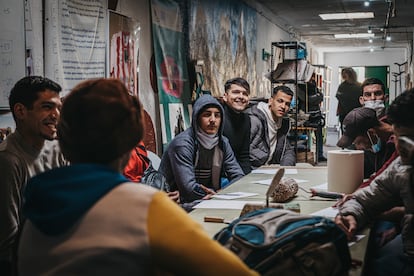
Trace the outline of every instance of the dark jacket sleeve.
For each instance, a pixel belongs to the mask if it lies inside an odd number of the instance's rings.
[[[225,175],[231,183],[239,179],[243,176],[245,175],[242,169],[236,159],[232,149],[226,137],[222,137],[223,141],[222,140],[223,146],[223,163],[222,167]]]
[[[296,153],[294,147],[290,143],[287,137],[290,130],[290,123],[288,118],[284,118],[282,123],[282,127],[278,130],[278,134],[276,149],[274,153],[272,158],[271,163],[279,164],[283,166],[296,166]]]
[[[262,119],[260,115],[263,113],[259,110],[254,105],[248,112],[250,119],[251,124],[250,137],[250,151],[249,155],[252,169],[255,169],[265,164],[268,159],[269,155],[269,149],[270,151],[267,132],[267,126],[265,122],[264,123],[265,118]]]
[[[194,169],[195,147],[194,143],[189,137],[183,141],[182,136],[171,142],[161,161],[159,170],[166,178],[172,189],[178,188],[181,198],[183,202],[191,202],[195,200],[203,198],[206,194],[201,188],[199,183],[196,182]]]
[[[243,126],[243,137],[239,138],[242,139],[242,144],[240,150],[238,154],[238,161],[245,175],[251,172],[250,151],[250,134],[251,124],[249,116],[246,113],[246,122],[247,120],[246,126]]]
[[[286,138],[284,141],[286,144],[284,151],[284,153],[281,157],[280,161],[280,165],[285,166],[295,166],[296,164],[296,153],[294,148]]]

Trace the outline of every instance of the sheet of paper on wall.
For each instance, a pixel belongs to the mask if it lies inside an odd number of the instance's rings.
[[[276,169],[256,169],[251,172],[251,173],[260,174],[268,174],[275,175],[279,168],[274,168]],[[298,173],[297,169],[285,169],[285,175],[290,174],[298,174]]]
[[[217,194],[216,194],[211,197],[218,199],[222,199],[231,200],[243,198],[252,196],[259,195],[256,193],[238,192],[231,192],[233,193]]]
[[[230,200],[216,200],[212,199],[210,200],[204,200],[202,201],[198,204],[193,207],[195,209],[231,209],[242,210],[246,203],[250,203],[255,204],[253,203],[259,204],[263,204],[263,202],[261,201],[250,201]]]
[[[255,183],[265,185],[270,185],[272,180],[273,179],[267,179],[263,180],[256,180],[252,183]],[[297,181],[295,182],[299,184],[300,183],[308,182],[308,180],[296,179],[295,177],[294,180]]]

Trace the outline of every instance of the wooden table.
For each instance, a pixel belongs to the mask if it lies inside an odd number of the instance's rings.
[[[268,179],[274,176],[270,174],[258,173],[250,173],[235,183],[227,187],[220,193],[239,192],[244,192],[257,193],[258,195],[238,200],[246,201],[258,201],[265,202],[265,196],[268,186],[255,183],[255,181]],[[211,237],[227,225],[223,223],[218,223],[204,222],[204,217],[208,216],[219,217],[229,220],[239,217],[241,210],[229,209],[194,209],[189,215],[203,227]],[[310,188],[327,182],[327,167],[314,167],[308,164],[299,164],[295,167],[285,167],[287,173],[291,169],[297,170],[297,174],[285,174],[285,177],[289,177],[301,180],[307,180],[307,182],[299,183],[299,186],[306,190]],[[310,214],[331,206],[336,202],[334,200],[312,197],[300,188],[296,196],[290,203],[299,203],[302,214]],[[351,255],[353,259],[362,261],[364,263],[366,249],[369,237],[369,230],[366,229],[360,233],[366,236],[364,238],[350,247]],[[363,266],[351,270],[349,275],[362,275]],[[260,170],[264,169],[275,170],[279,166],[265,166],[260,168]],[[215,201],[220,199],[211,199]]]

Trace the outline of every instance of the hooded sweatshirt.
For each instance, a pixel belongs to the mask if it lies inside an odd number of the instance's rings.
[[[19,243],[18,262],[19,275],[152,275],[161,270],[174,275],[251,275],[258,275],[250,269],[236,256],[206,235],[198,224],[193,221],[183,210],[163,193],[145,185],[129,182],[119,173],[101,165],[93,164],[79,164],[57,169],[38,175],[29,181],[25,195],[24,213],[27,218]],[[221,266],[210,266],[218,257]]]
[[[222,135],[223,131],[224,113],[223,108],[219,102],[213,97],[209,95],[204,95],[195,102],[193,108],[191,127],[178,135],[171,141],[167,149],[164,153],[160,164],[159,171],[164,175],[172,190],[180,190],[181,202],[191,202],[195,200],[201,199],[207,194],[200,186],[200,180],[196,177],[195,169],[204,156],[200,154],[201,146],[197,138],[197,131],[199,131],[198,121],[198,117],[202,110],[209,106],[217,107],[220,111],[221,115],[221,123],[218,132],[218,136],[219,140],[213,157],[212,182],[208,187],[216,190],[220,189],[220,177],[225,177],[231,183],[245,175],[237,161],[227,138]]]

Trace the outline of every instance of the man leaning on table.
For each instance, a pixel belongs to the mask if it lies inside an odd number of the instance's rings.
[[[411,89],[398,96],[389,107],[388,116],[393,125],[394,130],[397,140],[396,146],[400,154],[385,170],[372,181],[370,185],[354,192],[352,199],[344,202],[340,209],[339,215],[335,218],[335,222],[347,233],[350,239],[355,234],[356,230],[362,227],[372,220],[381,213],[395,206],[403,204],[405,208],[404,216],[401,223],[402,229],[402,233],[382,247],[379,251],[373,252],[375,261],[371,267],[373,275],[414,275],[414,177],[413,169],[414,159],[414,89]]]
[[[296,166],[296,155],[293,147],[287,138],[287,136],[291,128],[289,118],[286,117],[290,107],[293,97],[293,92],[288,86],[278,86],[273,89],[273,92],[267,103],[260,102],[256,105],[251,106],[247,111],[250,117],[251,122],[250,145],[250,159],[253,170],[265,164],[279,164],[283,166]]]
[[[197,99],[194,104],[192,116],[192,125],[173,139],[164,153],[160,165],[159,170],[165,177],[172,191],[179,190],[180,196],[180,200],[186,210],[190,210],[193,204],[202,199],[208,199],[222,188],[222,178],[226,178],[230,184],[245,175],[237,161],[227,138],[222,135],[223,129],[223,119],[224,113],[222,105],[213,97],[209,95],[204,95]]]

